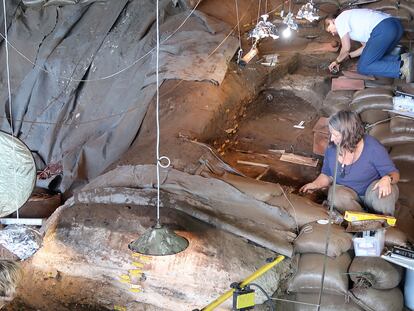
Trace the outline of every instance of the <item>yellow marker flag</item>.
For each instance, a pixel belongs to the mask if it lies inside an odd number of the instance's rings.
[[[132,266],[133,265],[137,267],[142,268],[144,267],[144,264],[139,262],[132,262]]]

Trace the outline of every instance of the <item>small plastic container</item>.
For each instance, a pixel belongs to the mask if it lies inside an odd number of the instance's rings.
[[[363,231],[365,232],[355,234],[353,241],[355,256],[381,256],[382,251],[384,247],[385,234],[385,230],[381,229],[374,231]]]

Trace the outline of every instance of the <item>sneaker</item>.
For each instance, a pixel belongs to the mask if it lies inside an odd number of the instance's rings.
[[[413,62],[413,58],[411,53],[405,53],[401,55],[401,61],[403,61],[403,66],[400,68],[401,78],[405,78],[407,83],[410,83],[414,81]]]

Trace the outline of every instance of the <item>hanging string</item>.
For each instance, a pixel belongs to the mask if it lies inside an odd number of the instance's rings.
[[[260,18],[261,6],[261,0],[257,0],[259,1],[258,6],[258,15],[256,24],[258,24]]]
[[[156,164],[157,172],[157,217],[156,221],[157,225],[160,225],[160,162],[159,151],[160,137],[159,114],[159,0],[156,0],[156,125],[157,129],[156,146],[156,160],[157,166]]]
[[[235,0],[236,14],[237,22],[238,34],[239,44],[239,48],[237,60],[237,63],[239,63],[243,53],[242,47],[241,36],[240,24],[239,13],[238,4],[238,0]]]
[[[4,36],[5,43],[6,65],[7,84],[8,90],[8,107],[10,118],[10,129],[12,140],[13,157],[16,159],[15,141],[14,132],[13,118],[12,109],[12,102],[10,76],[9,52],[8,46],[7,21],[7,13],[5,0],[3,0],[3,8],[4,24],[5,38]],[[12,161],[13,165],[14,177],[14,187],[17,191],[17,174],[16,170],[15,161]],[[19,218],[19,214],[17,200],[15,193],[11,192],[10,194],[14,196],[14,203],[16,211],[17,218]]]
[[[330,239],[330,236],[331,224],[334,206],[336,187],[337,178],[339,150],[339,146],[337,146],[336,151],[336,157],[335,161],[333,181],[332,190],[332,195],[329,204],[329,210],[328,225],[326,233],[326,239],[324,255],[323,267],[321,281],[321,285],[318,300],[318,304],[317,311],[321,310],[320,309],[322,296],[324,286],[326,271],[327,260],[328,254],[327,256]]]
[[[160,167],[164,168],[168,168],[170,165],[170,159],[164,156],[160,158],[160,151],[159,153],[160,145],[160,133],[159,110],[159,102],[160,98],[159,93],[159,60],[160,42],[159,37],[160,39],[159,26],[159,0],[156,0],[156,163],[157,185],[157,211],[156,226],[160,226]],[[163,160],[167,160],[167,163],[164,165],[160,162]]]
[[[56,74],[44,68],[30,60],[26,55],[21,52],[13,45],[9,41],[9,45],[23,58],[34,66],[38,68],[42,71],[53,76],[58,80],[66,80],[70,82],[95,82],[109,79],[120,74],[125,71],[129,69],[135,65],[140,61],[152,53],[156,49],[153,48],[145,54],[126,67],[118,71],[106,76],[94,79],[76,79],[69,77],[56,75]],[[169,40],[172,36],[176,34],[178,30],[182,27],[191,16],[194,12],[202,0],[199,0],[192,10],[179,26],[168,36],[161,42],[164,43]],[[6,36],[0,33],[0,37],[6,40]]]

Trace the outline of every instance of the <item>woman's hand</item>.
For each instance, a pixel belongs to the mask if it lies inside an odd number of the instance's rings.
[[[299,189],[299,192],[304,193],[312,192],[318,189],[319,189],[318,185],[313,182],[306,184]]]
[[[339,72],[340,65],[338,64],[336,60],[332,62],[328,67],[329,71],[332,72],[334,71]]]
[[[385,175],[375,184],[372,190],[372,191],[376,191],[374,190],[378,189],[378,197],[380,198],[388,196],[390,194],[391,194],[392,189],[391,186],[391,178],[389,175]]]

